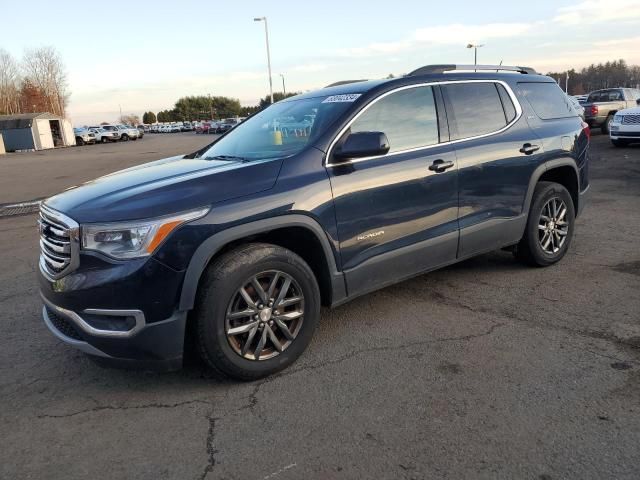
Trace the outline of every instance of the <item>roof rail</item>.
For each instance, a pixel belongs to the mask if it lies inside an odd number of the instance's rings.
[[[533,68],[521,66],[489,65],[466,65],[444,64],[439,65],[429,65],[421,67],[407,74],[407,76],[414,76],[430,74],[437,74],[452,71],[503,71],[517,72],[523,74],[538,74]]]
[[[326,88],[338,86],[347,84],[363,82],[368,81],[368,79],[359,79],[357,80],[345,80],[336,82],[325,86],[324,88]]]

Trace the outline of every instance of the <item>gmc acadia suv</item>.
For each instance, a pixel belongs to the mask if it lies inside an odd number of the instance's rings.
[[[523,67],[442,65],[423,67],[401,78],[338,84],[281,101],[261,111],[196,153],[157,161],[111,174],[50,198],[42,204],[40,219],[40,284],[45,325],[60,339],[87,353],[116,363],[168,368],[181,367],[185,338],[192,336],[205,363],[221,374],[247,380],[263,377],[289,366],[305,350],[319,321],[321,304],[333,307],[374,290],[495,249],[508,248],[529,265],[546,266],[559,262],[569,247],[588,186],[589,131],[554,80]],[[283,131],[279,126],[312,119],[308,128]]]

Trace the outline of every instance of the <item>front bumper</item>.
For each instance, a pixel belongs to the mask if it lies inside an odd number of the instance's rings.
[[[617,123],[612,123],[611,128],[609,133],[611,140],[623,140],[640,141],[640,125],[633,125]]]
[[[80,268],[59,279],[52,279],[40,270],[38,275],[41,295],[44,303],[43,319],[48,328],[61,340],[91,355],[111,360],[113,364],[122,363],[162,370],[180,368],[182,359],[187,312],[177,310],[184,276],[184,272],[175,270],[152,258],[132,260],[124,262],[110,261],[97,255],[83,254]]]
[[[108,365],[133,367],[167,371],[181,368],[182,364],[184,337],[186,322],[186,312],[177,312],[171,317],[163,321],[147,325],[143,315],[138,317],[135,327],[126,332],[99,328],[86,319],[89,315],[95,320],[96,314],[83,312],[79,313],[57,306],[43,297],[44,303],[42,314],[45,324],[56,337],[65,343],[85,353],[98,358]],[[105,318],[112,317],[114,312],[120,315],[136,315],[142,312],[135,311],[102,311]]]

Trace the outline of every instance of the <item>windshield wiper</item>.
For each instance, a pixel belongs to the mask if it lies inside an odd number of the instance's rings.
[[[233,161],[247,161],[248,159],[243,157],[231,155],[215,155],[217,156],[205,157],[204,160],[214,160]]]

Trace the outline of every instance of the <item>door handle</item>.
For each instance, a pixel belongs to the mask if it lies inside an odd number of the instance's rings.
[[[450,160],[447,160],[437,159],[429,166],[429,170],[437,173],[441,173],[454,166],[454,162]]]
[[[541,148],[537,145],[533,145],[529,143],[525,143],[521,149],[519,151],[524,154],[526,155],[530,155],[534,153],[540,149]]]

